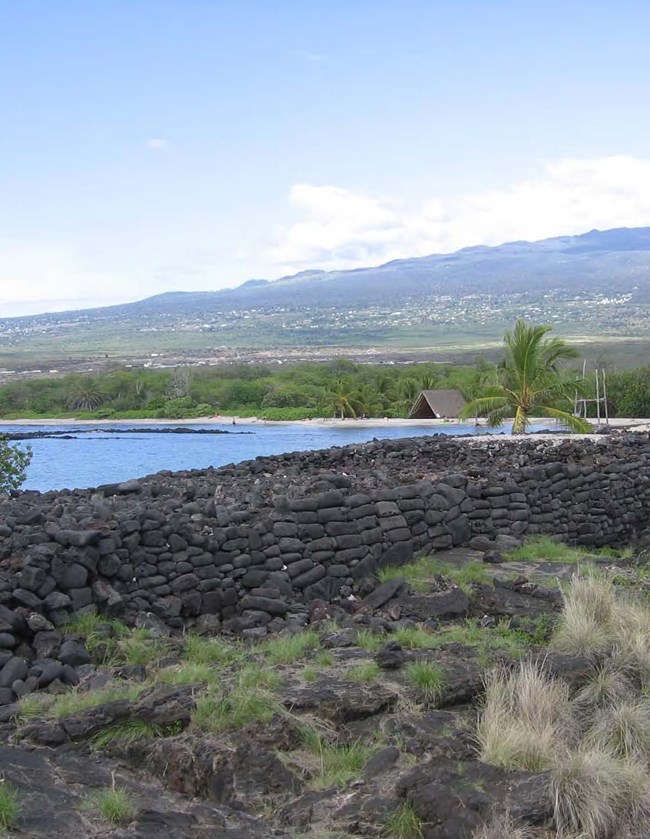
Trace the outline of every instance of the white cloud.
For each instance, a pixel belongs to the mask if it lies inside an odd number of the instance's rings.
[[[40,241],[0,240],[0,316],[101,305],[138,299],[167,290],[217,289],[253,277],[273,277],[313,268],[338,269],[380,264],[392,259],[453,251],[466,246],[578,233],[594,228],[650,225],[650,160],[614,156],[591,160],[565,159],[548,164],[535,175],[500,190],[480,191],[447,199],[434,196],[418,206],[381,195],[371,196],[332,185],[295,184],[288,197],[297,219],[270,240],[267,233],[246,228],[226,243],[217,243],[213,223],[197,229],[160,227],[156,235],[113,231],[97,240],[87,239],[50,246]]]
[[[535,240],[557,235],[582,233],[590,229],[650,225],[650,161],[623,156],[612,156],[591,160],[564,159],[547,165],[535,176],[502,189],[474,193],[443,200],[434,197],[422,205],[412,208],[383,198],[375,198],[330,185],[299,184],[293,187],[289,196],[291,204],[306,217],[286,229],[268,255],[276,267],[276,273],[290,273],[308,268],[341,269],[438,252],[451,252],[463,247],[479,244],[493,245],[519,239]]]
[[[0,250],[0,316],[14,316],[42,311],[57,311],[94,305],[106,305],[126,299],[137,299],[137,286],[123,278],[121,282],[112,274],[92,266],[72,249],[5,244]]]
[[[151,150],[157,152],[163,152],[169,150],[174,146],[171,141],[165,138],[151,138],[146,141],[146,147]]]

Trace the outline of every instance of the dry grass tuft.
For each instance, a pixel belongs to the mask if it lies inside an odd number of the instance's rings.
[[[509,815],[496,817],[477,831],[473,833],[471,839],[532,839],[539,834],[534,830],[527,826],[518,825]]]
[[[500,766],[520,768],[535,772],[553,767],[558,749],[565,743],[566,726],[570,716],[569,690],[566,684],[543,673],[538,666],[529,662],[524,662],[511,672],[499,667],[487,676],[484,706],[478,723],[477,734],[481,757],[485,762]]]
[[[588,733],[587,740],[602,749],[610,752],[618,757],[630,760],[635,760],[646,765],[650,763],[650,700],[644,697],[640,699],[628,698],[615,705],[611,705],[601,709],[596,713],[592,727]]]
[[[592,839],[621,835],[621,822],[635,822],[648,794],[648,777],[644,767],[636,763],[619,759],[610,752],[601,748],[583,748],[565,756],[556,769],[552,782],[554,805],[554,821],[559,836],[576,836]]]

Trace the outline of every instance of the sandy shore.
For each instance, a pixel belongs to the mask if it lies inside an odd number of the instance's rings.
[[[255,417],[238,417],[215,415],[189,419],[126,419],[112,420],[48,419],[42,418],[36,419],[12,420],[0,419],[0,426],[17,425],[44,426],[107,426],[118,425],[141,426],[178,426],[199,424],[232,427],[232,425],[244,426],[251,425],[312,427],[333,428],[363,428],[404,427],[442,429],[462,425],[474,425],[473,421],[462,422],[458,420],[388,418],[346,419],[325,418],[291,421],[273,421]],[[610,426],[617,429],[626,429],[650,433],[650,419],[619,418],[609,420]],[[553,422],[540,418],[533,418],[532,423],[546,423],[553,428]],[[491,431],[482,418],[477,424]],[[507,422],[501,429],[508,430]]]

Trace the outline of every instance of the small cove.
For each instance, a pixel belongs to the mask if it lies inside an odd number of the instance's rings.
[[[438,427],[408,425],[326,427],[315,424],[237,426],[237,433],[222,434],[160,433],[160,427],[150,431],[129,431],[129,422],[112,425],[119,433],[106,433],[106,425],[85,426],[82,434],[78,425],[16,423],[3,425],[1,433],[57,432],[58,436],[30,440],[16,445],[32,447],[33,456],[23,488],[44,491],[55,489],[92,487],[102,483],[126,480],[165,470],[203,469],[212,466],[216,467],[264,456],[368,442],[376,438],[385,439],[430,435],[437,433],[460,435],[485,433],[485,428],[469,424],[451,423]],[[183,427],[199,430],[235,431],[231,424],[196,424]],[[497,429],[491,433],[504,433]]]

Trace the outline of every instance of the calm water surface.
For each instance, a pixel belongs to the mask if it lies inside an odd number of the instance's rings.
[[[251,432],[244,434],[206,435],[153,433],[109,434],[99,426],[91,432],[79,433],[79,427],[16,424],[2,427],[1,431],[64,431],[79,435],[74,439],[49,438],[29,440],[33,455],[24,488],[41,490],[90,487],[103,483],[144,476],[162,470],[198,469],[249,460],[257,456],[318,449],[370,441],[374,438],[397,438],[445,433],[454,435],[484,433],[485,429],[469,425],[451,424],[434,428],[430,426],[335,428],[312,426],[238,426],[237,431]],[[234,430],[231,425],[218,426],[198,424],[192,428],[221,428],[226,431]],[[129,429],[129,423],[111,426]]]

